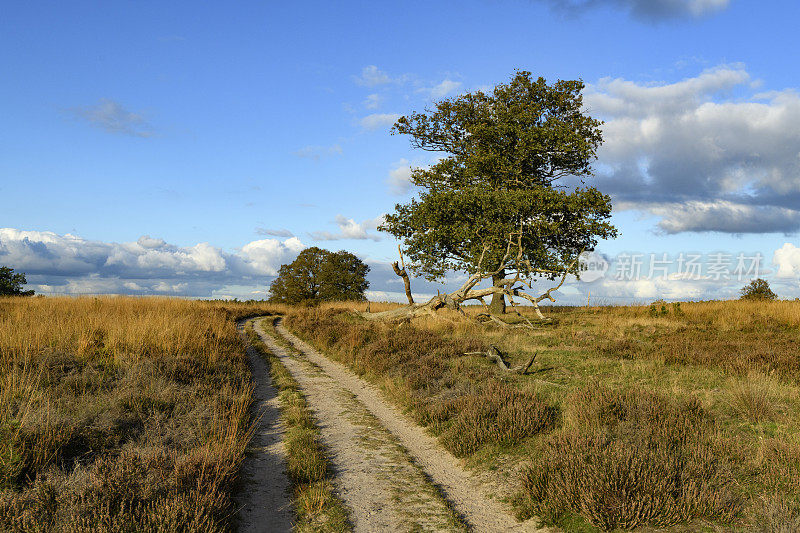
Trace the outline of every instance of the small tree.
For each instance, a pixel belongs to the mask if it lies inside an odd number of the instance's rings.
[[[27,282],[26,277],[24,273],[14,273],[14,271],[11,267],[2,266],[0,269],[0,296],[30,296],[34,294],[34,290],[22,290],[22,288]]]
[[[761,278],[757,278],[741,289],[741,299],[746,300],[774,300],[778,298],[777,294],[772,291],[767,281]]]
[[[365,300],[364,294],[369,286],[366,276],[370,268],[354,255],[346,251],[332,252],[312,246],[302,251],[292,263],[280,267],[278,276],[271,285],[269,301],[293,304],[305,301]]]
[[[535,306],[544,299],[551,299],[556,286],[537,298],[524,292],[534,276],[563,282],[567,273],[579,274],[578,254],[592,250],[600,238],[614,238],[618,232],[609,222],[611,211],[610,198],[591,187],[569,187],[560,182],[569,177],[583,180],[592,176],[591,166],[602,139],[600,122],[582,113],[582,81],[558,81],[552,84],[523,71],[516,74],[508,84],[499,84],[489,93],[478,91],[435,103],[433,109],[399,118],[392,132],[411,136],[411,146],[445,156],[429,168],[413,168],[410,181],[420,188],[420,194],[408,204],[398,204],[379,228],[402,240],[412,271],[431,280],[441,279],[448,271],[465,271],[470,278],[460,289],[419,309],[420,313],[442,304],[455,306],[464,301],[491,298],[491,313],[503,314],[506,298],[522,297]],[[492,280],[489,289],[474,289],[483,280]]]

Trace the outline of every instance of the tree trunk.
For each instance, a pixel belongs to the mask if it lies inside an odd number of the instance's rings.
[[[490,313],[497,315],[505,314],[506,308],[505,296],[501,293],[493,293],[489,309]],[[505,278],[505,272],[504,270],[491,277],[494,285]]]

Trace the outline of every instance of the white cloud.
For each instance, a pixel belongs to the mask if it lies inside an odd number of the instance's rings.
[[[402,116],[398,114],[378,113],[368,115],[360,120],[360,124],[364,129],[372,131],[377,129],[390,127]]]
[[[460,87],[461,87],[462,83],[447,79],[446,79],[435,86],[421,89],[419,89],[419,92],[424,92],[429,94],[432,99],[439,99],[443,98]]]
[[[382,239],[382,236],[369,232],[376,230],[378,225],[383,222],[383,215],[373,219],[368,219],[360,223],[351,218],[348,218],[342,215],[336,215],[335,222],[340,230],[336,233],[332,233],[327,231],[315,231],[310,234],[314,240],[325,241],[349,239],[378,241]]]
[[[366,98],[364,102],[364,107],[367,109],[378,109],[380,105],[382,99],[380,95],[376,93],[372,93],[374,94],[369,94]]]
[[[0,262],[26,274],[30,285],[39,290],[67,293],[162,293],[201,296],[206,295],[223,285],[235,283],[264,284],[268,277],[275,276],[280,265],[291,261],[306,246],[295,237],[284,240],[266,239],[250,242],[233,254],[204,242],[187,247],[180,247],[146,235],[134,242],[120,243],[87,240],[70,234],[60,235],[52,232],[24,231],[12,228],[0,228]]]
[[[621,79],[604,79],[587,89],[584,102],[589,113],[605,120],[603,128],[605,142],[599,151],[598,188],[615,196],[615,207],[647,211],[661,217],[660,228],[669,233],[685,231],[718,231],[734,233],[793,232],[800,229],[800,131],[795,125],[800,121],[800,96],[792,90],[741,97],[753,88],[750,78],[743,66],[735,65],[710,69],[693,78],[670,84],[641,84]]]
[[[681,279],[677,276],[673,275],[666,278],[622,280],[607,277],[591,285],[591,293],[597,298],[610,298],[616,300],[622,299],[639,300],[653,300],[657,299],[676,300],[685,300],[701,298],[710,294],[714,291],[724,287],[722,283],[704,279]]]
[[[389,172],[389,176],[387,181],[393,194],[401,195],[407,193],[410,189],[412,185],[411,181],[411,169],[410,162],[404,158],[399,160]]]
[[[152,128],[142,114],[130,112],[119,103],[109,99],[101,99],[96,105],[77,107],[71,110],[74,115],[92,125],[110,133],[121,134],[142,137],[149,137],[153,135]]]
[[[778,267],[777,277],[782,278],[800,278],[800,248],[797,247],[790,243],[786,243],[780,248],[774,251],[772,262]]]
[[[386,72],[382,71],[375,65],[370,65],[363,68],[360,76],[356,78],[356,83],[363,86],[372,87],[387,84],[393,81],[391,77]]]
[[[255,275],[264,274],[272,276],[276,275],[280,265],[287,263],[294,259],[306,246],[296,237],[292,237],[282,242],[276,239],[264,239],[251,242],[242,247],[239,255],[244,261],[246,266],[252,270]]]
[[[766,229],[788,233],[795,231],[800,225],[800,211],[785,208],[769,206],[755,206],[735,203],[723,200],[709,201],[690,201],[683,203],[648,204],[647,209],[652,213],[662,217],[657,226],[667,234],[674,234],[684,232],[701,232],[756,233],[762,232]]]

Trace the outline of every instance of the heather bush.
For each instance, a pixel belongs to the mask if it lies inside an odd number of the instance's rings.
[[[401,385],[402,393],[396,397],[408,407],[417,421],[441,434],[441,443],[457,456],[469,456],[482,447],[491,444],[514,445],[529,437],[554,428],[558,411],[538,394],[518,390],[514,385],[503,382],[491,368],[469,369],[457,364],[466,352],[486,349],[484,342],[466,335],[448,339],[439,333],[405,324],[400,326],[361,320],[334,310],[299,310],[286,317],[287,326],[337,359],[352,367],[358,373],[382,380],[388,378]],[[458,384],[473,383],[465,387]]]
[[[730,522],[741,512],[742,501],[735,491],[732,474],[716,447],[717,432],[696,402],[671,400],[653,393],[636,389],[617,391],[596,385],[577,390],[569,400],[564,429],[546,440],[523,476],[523,489],[518,498],[524,515],[536,514],[552,523],[558,523],[570,515],[579,515],[592,524],[605,530],[634,528],[642,525],[667,526],[700,517]]]

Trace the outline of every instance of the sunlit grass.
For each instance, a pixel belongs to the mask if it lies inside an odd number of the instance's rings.
[[[577,307],[549,307],[543,310],[551,321],[535,322],[536,330],[502,329],[442,313],[442,318],[420,317],[408,325],[376,325],[338,311],[365,310],[353,303],[327,304],[316,310],[295,311],[286,321],[296,332],[383,387],[419,421],[431,428],[455,454],[464,455],[474,467],[500,470],[513,477],[526,462],[536,471],[550,470],[563,488],[592,486],[600,510],[603,498],[615,492],[602,484],[620,477],[588,469],[579,462],[595,454],[611,470],[627,464],[639,464],[642,483],[658,480],[660,475],[685,476],[686,498],[662,504],[609,516],[588,510],[552,492],[532,492],[529,479],[516,500],[522,513],[550,504],[550,520],[570,529],[672,523],[679,529],[704,518],[731,527],[755,528],[757,520],[798,520],[800,438],[800,302],[729,301],[670,304],[663,306]],[[641,398],[644,390],[664,413],[680,412],[680,405],[697,404],[698,410],[688,418],[697,430],[673,433],[659,431],[657,420],[646,440],[636,440],[631,433],[568,423],[577,403],[575,391],[602,387],[624,398]],[[494,418],[503,405],[518,401],[500,401],[501,395],[479,396],[496,381],[527,395],[531,414],[540,401],[559,413],[555,424],[514,436]],[[485,359],[461,354],[495,343],[515,365],[526,361],[534,353],[539,354],[529,376],[504,373]],[[700,460],[708,455],[718,462],[698,463],[687,470],[671,470],[653,450],[661,447]],[[385,310],[400,305],[370,303],[370,311]],[[643,493],[629,500],[634,507],[649,498]],[[478,403],[489,406],[485,414],[471,408]],[[475,315],[483,309],[469,306],[465,313]],[[520,308],[527,317],[534,318],[531,308]],[[648,427],[647,416],[633,425]],[[570,452],[572,460],[558,462]],[[717,463],[723,470],[708,470]]]
[[[235,317],[262,311],[260,306],[185,301],[172,298],[0,298],[0,530],[96,531],[103,530],[220,531],[232,528],[234,487],[250,434],[251,387],[243,347],[235,329]]]

